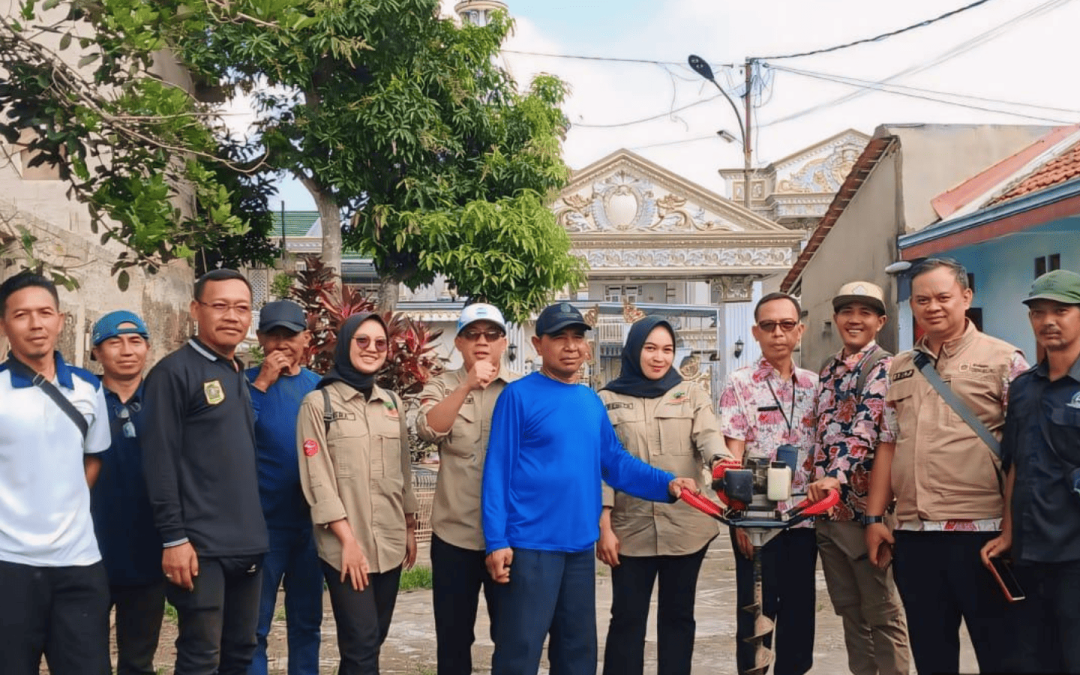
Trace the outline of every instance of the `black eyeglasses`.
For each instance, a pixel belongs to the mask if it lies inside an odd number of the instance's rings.
[[[800,324],[797,320],[788,320],[778,321],[766,320],[762,321],[757,324],[759,329],[767,333],[773,333],[779,325],[783,332],[791,332]]]
[[[123,421],[121,429],[125,438],[136,438],[136,430],[131,417],[132,412],[138,413],[141,408],[141,404],[137,402],[133,402],[129,404],[121,405],[113,410],[118,419]]]
[[[377,338],[373,341],[369,336],[359,336],[354,338],[355,342],[361,350],[367,350],[372,344],[374,341],[374,350],[379,353],[386,352],[388,348],[388,342],[386,338]]]
[[[496,329],[481,330],[475,329],[470,329],[464,331],[459,335],[469,342],[476,342],[482,335],[489,342],[494,342],[504,337],[504,333]]]

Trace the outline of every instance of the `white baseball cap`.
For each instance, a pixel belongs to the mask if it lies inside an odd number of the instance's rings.
[[[483,320],[493,323],[506,330],[506,323],[499,309],[490,304],[480,303],[475,303],[464,308],[457,323],[457,334],[460,334],[466,327],[475,322]]]

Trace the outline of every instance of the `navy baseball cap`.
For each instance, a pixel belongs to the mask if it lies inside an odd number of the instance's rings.
[[[546,307],[540,314],[536,323],[536,335],[551,335],[571,326],[579,326],[586,330],[590,330],[591,326],[586,322],[581,312],[568,302],[559,302]]]
[[[293,301],[283,300],[265,304],[260,311],[258,332],[267,332],[277,327],[284,327],[297,333],[307,330],[307,317],[301,306]]]

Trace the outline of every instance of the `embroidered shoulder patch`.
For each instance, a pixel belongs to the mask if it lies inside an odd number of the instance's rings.
[[[399,418],[399,414],[396,406],[393,400],[383,401],[383,404],[386,409],[386,413],[388,417],[395,419]]]
[[[303,446],[303,451],[306,456],[310,457],[316,455],[319,449],[319,446],[316,440],[312,439],[305,439]]]

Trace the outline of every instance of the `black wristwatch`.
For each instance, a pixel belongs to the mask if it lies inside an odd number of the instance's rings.
[[[882,523],[884,522],[884,517],[879,515],[880,516],[872,516],[864,514],[861,518],[861,522],[863,526],[868,526],[873,524]]]

